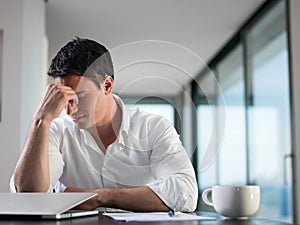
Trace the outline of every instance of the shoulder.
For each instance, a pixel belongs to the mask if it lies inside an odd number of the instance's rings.
[[[155,114],[144,111],[137,107],[133,107],[129,108],[129,111],[131,122],[144,125],[153,126],[164,126],[169,127],[167,126],[172,126],[171,122],[164,117],[160,115]]]
[[[129,109],[130,113],[130,129],[133,131],[140,131],[140,133],[146,132],[147,137],[160,137],[167,134],[171,134],[177,136],[177,133],[172,123],[164,117],[163,116],[146,112],[136,107],[134,107]]]

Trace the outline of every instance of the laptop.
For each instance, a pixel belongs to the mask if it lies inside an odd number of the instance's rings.
[[[73,208],[97,195],[96,193],[80,192],[69,192],[65,193],[0,193],[0,218],[27,219],[38,219],[55,220],[72,218],[86,216],[97,215],[99,211],[95,210],[91,211],[75,210],[70,210]]]

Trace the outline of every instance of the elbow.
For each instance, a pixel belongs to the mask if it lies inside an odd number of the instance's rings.
[[[36,186],[28,184],[24,184],[22,185],[17,185],[15,186],[16,190],[16,192],[38,192],[45,193],[50,191],[48,190],[51,190],[49,186]]]
[[[49,192],[50,188],[50,183],[48,184],[46,183],[39,185],[34,184],[34,182],[31,182],[26,179],[25,180],[17,179],[15,176],[11,181],[10,188],[11,192]]]
[[[40,187],[33,186],[27,185],[17,185],[16,184],[15,189],[17,193],[24,192],[42,192],[40,193],[45,192],[43,193],[49,192],[50,188]]]
[[[188,212],[193,212],[197,209],[198,199],[198,186],[196,180],[193,179],[194,182],[190,182],[189,185],[184,185],[182,188],[183,191],[178,198],[178,199],[175,205],[175,209],[173,209],[177,211]]]
[[[20,188],[16,187],[16,191],[17,193],[26,192],[34,192],[47,193],[49,189],[42,188],[38,188],[24,187],[26,188],[18,187]]]
[[[187,199],[187,201],[185,205],[183,210],[181,211],[189,212],[193,212],[195,211],[197,207],[198,197],[198,193],[194,195],[189,197],[189,199]]]
[[[198,197],[198,190],[197,192],[193,192],[186,196],[186,198],[182,201],[177,203],[174,210],[176,211],[187,212],[193,212],[195,211],[197,207]]]

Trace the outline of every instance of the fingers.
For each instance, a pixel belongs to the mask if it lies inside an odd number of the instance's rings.
[[[69,114],[69,115],[76,112],[78,108],[78,98],[74,90],[67,86],[63,86],[57,85],[53,88],[55,88],[60,102],[63,104],[64,104],[67,114]]]
[[[41,114],[52,120],[58,116],[61,112],[63,108],[66,108],[68,115],[77,111],[78,98],[74,90],[71,88],[67,86],[51,84],[48,87],[41,106],[40,111]]]
[[[51,95],[53,95],[54,99],[58,100],[58,103],[65,104],[69,102],[74,100],[78,102],[77,96],[74,90],[67,86],[54,85],[56,86],[52,87],[52,91]]]

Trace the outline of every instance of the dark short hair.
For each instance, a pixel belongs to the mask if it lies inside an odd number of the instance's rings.
[[[63,77],[68,75],[73,74],[86,77],[93,81],[98,88],[100,88],[100,85],[103,81],[106,75],[111,76],[114,80],[114,74],[113,65],[110,53],[104,46],[100,44],[95,41],[87,39],[77,38],[67,43],[64,47],[62,47],[52,61],[48,71],[48,75],[52,77]]]

